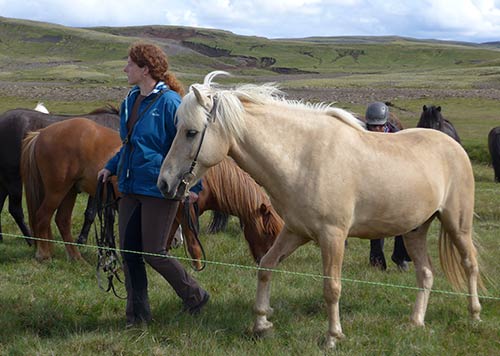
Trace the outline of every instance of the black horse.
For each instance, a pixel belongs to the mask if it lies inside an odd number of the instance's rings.
[[[488,135],[488,146],[489,150],[494,171],[494,176],[495,182],[500,182],[500,125],[491,129]]]
[[[7,196],[9,199],[9,212],[21,230],[23,235],[27,237],[32,236],[25,222],[22,206],[22,182],[20,174],[20,167],[21,147],[22,141],[28,132],[41,129],[53,123],[75,117],[86,117],[102,125],[118,130],[119,124],[119,117],[118,110],[109,105],[105,107],[97,109],[90,113],[81,115],[58,115],[46,114],[35,110],[25,109],[16,109],[10,110],[0,115],[0,214],[2,210]],[[3,241],[1,222],[0,223],[0,241]],[[30,239],[26,240],[30,245]]]
[[[441,113],[441,106],[432,106],[428,107],[424,104],[422,113],[418,123],[416,127],[434,129],[445,133],[454,139],[461,144],[460,138],[455,128],[451,122],[443,117]]]

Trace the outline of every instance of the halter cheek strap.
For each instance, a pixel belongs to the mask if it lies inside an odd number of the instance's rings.
[[[194,170],[197,164],[198,157],[200,153],[203,142],[205,137],[209,122],[214,122],[217,108],[218,101],[214,99],[212,108],[209,113],[208,117],[201,134],[201,138],[194,158],[188,171],[184,173],[177,189],[177,195],[179,198],[180,194],[178,193],[182,192],[182,196],[186,195],[186,190],[189,185],[194,178]]]

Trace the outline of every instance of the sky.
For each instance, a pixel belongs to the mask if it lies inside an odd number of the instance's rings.
[[[433,39],[463,41],[480,43],[500,40],[500,0],[150,0],[146,1],[128,0],[0,0],[0,16],[41,21],[75,27],[110,26],[161,25],[189,26],[227,30],[240,35],[258,36],[270,38],[297,38],[315,36],[383,36],[394,35],[422,39]]]

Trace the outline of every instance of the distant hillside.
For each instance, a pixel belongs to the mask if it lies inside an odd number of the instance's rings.
[[[161,45],[169,55],[173,69],[186,79],[197,78],[212,70],[219,69],[230,71],[238,77],[261,78],[280,78],[284,75],[302,77],[308,75],[317,79],[342,76],[380,76],[380,82],[397,81],[409,72],[420,73],[434,73],[438,76],[453,77],[458,73],[470,73],[470,79],[482,75],[497,79],[500,63],[500,53],[494,44],[479,44],[413,39],[394,36],[382,37],[314,37],[299,39],[270,39],[259,37],[237,35],[227,31],[189,27],[163,26],[73,28],[53,24],[0,17],[0,80],[32,81],[37,80],[104,84],[123,83],[124,77],[122,70],[128,46],[139,39],[145,39]]]

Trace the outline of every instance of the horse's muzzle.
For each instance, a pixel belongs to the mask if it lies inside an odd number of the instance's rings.
[[[167,199],[177,200],[179,201],[183,200],[186,195],[187,185],[185,181],[181,180],[179,184],[176,188],[171,188],[165,180],[161,179],[158,183],[157,186],[163,196]]]

